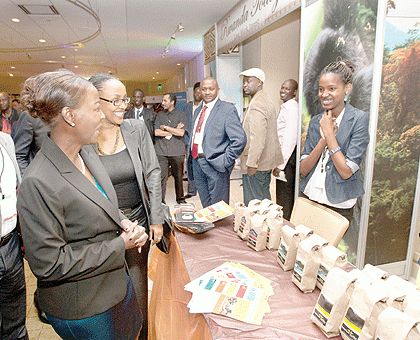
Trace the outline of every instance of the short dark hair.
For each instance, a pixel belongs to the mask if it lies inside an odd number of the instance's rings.
[[[200,82],[196,82],[194,85],[193,90],[195,90],[195,89],[200,87]]]
[[[176,104],[177,99],[175,94],[171,93],[166,93],[163,95],[168,95],[170,97],[170,101],[173,101],[174,103],[174,107]]]
[[[138,89],[136,89],[133,91],[133,95],[134,97],[134,93],[137,92],[141,92],[143,97],[145,96],[144,91],[140,89],[136,88]]]
[[[13,98],[12,103],[15,102],[19,103],[19,100],[15,99],[14,100]]]
[[[119,80],[114,76],[113,75],[106,73],[100,73],[102,74],[97,74],[90,77],[89,80],[95,87],[98,91],[101,91],[104,83],[105,83],[110,80],[114,79]]]

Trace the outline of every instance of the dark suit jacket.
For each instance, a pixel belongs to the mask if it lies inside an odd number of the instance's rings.
[[[152,141],[154,145],[155,140],[154,129],[155,131],[154,126],[156,118],[156,113],[152,110],[144,107],[142,113],[144,121],[145,124],[148,130],[152,140]],[[134,108],[125,113],[124,118],[127,119],[136,119],[135,114],[135,110]]]
[[[242,126],[236,109],[233,104],[222,101],[218,99],[215,104],[209,115],[204,128],[202,145],[205,158],[212,167],[219,172],[232,171],[235,161],[240,155],[245,147],[247,141],[245,132]],[[188,158],[190,165],[192,159],[191,154],[192,138],[195,121],[201,111],[203,104],[195,110],[193,122],[190,127],[189,134]]]
[[[369,115],[366,113],[346,103],[344,114],[336,135],[337,141],[350,167],[357,170],[364,157],[369,141]],[[363,184],[359,177],[360,172],[356,170],[349,179],[343,179],[339,174],[330,156],[327,163],[326,170],[325,188],[328,200],[332,203],[339,203],[362,196],[364,193]],[[316,146],[321,137],[320,132],[320,120],[323,114],[318,114],[312,118],[309,124],[308,131],[302,156],[308,156]],[[300,190],[303,192],[315,170],[315,165],[308,175],[303,178],[300,184]]]
[[[162,200],[161,195],[161,172],[153,144],[149,136],[148,131],[145,125],[141,120],[133,119],[124,120],[120,127],[123,138],[134,167],[138,184],[142,195],[144,206],[150,206],[150,214],[146,211],[150,224],[159,224],[163,223],[162,211],[161,204]],[[99,157],[97,146],[96,144],[83,148],[92,150],[95,155],[94,157]],[[143,175],[147,186],[147,190],[144,186]]]
[[[29,164],[41,147],[44,140],[47,135],[47,128],[41,119],[33,118],[27,111],[23,111],[20,115],[16,127],[16,131],[13,137],[16,150],[16,157],[20,170],[22,176]]]
[[[185,130],[184,139],[184,144],[187,146],[189,142],[189,135],[191,134],[188,132],[194,128],[190,126],[194,123],[193,122],[194,112],[192,111],[193,109],[193,102],[189,102],[186,107],[185,105],[184,111],[186,115],[187,119],[187,126]]]
[[[55,143],[47,136],[41,149],[27,169],[18,193],[18,207],[27,260],[38,281],[38,289],[39,303],[42,310],[56,318],[69,319],[79,319],[102,313],[123,300],[126,293],[125,245],[122,238],[118,237],[120,230],[120,221],[125,217],[117,210],[117,198],[111,182],[104,168],[98,159],[89,155],[89,151],[82,149],[81,155],[87,167],[107,195],[108,199],[79,171]]]

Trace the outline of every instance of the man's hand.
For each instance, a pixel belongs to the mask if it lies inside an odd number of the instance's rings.
[[[251,177],[255,175],[257,171],[257,168],[251,167],[247,167],[247,175]]]

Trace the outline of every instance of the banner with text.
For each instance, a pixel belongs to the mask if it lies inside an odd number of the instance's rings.
[[[301,0],[243,0],[217,24],[217,37],[218,55],[223,52],[239,43],[266,27],[270,24],[301,6]]]

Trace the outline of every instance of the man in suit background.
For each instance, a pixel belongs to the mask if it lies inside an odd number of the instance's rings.
[[[194,114],[195,110],[201,105],[202,101],[200,86],[200,82],[194,83],[193,92],[193,100],[185,107],[184,111],[186,115],[187,119],[187,123],[188,123],[186,132],[184,135],[184,139],[185,147],[188,148],[189,139],[189,135],[188,131],[192,128],[191,126],[193,122]],[[194,181],[189,175],[188,177],[188,192],[185,198],[189,198],[195,196],[197,192]],[[187,171],[188,173],[188,166]]]
[[[210,77],[205,79],[201,82],[200,89],[203,100],[203,104],[195,111],[193,122],[189,131],[190,137],[188,151],[188,164],[192,169],[192,174],[203,208],[223,200],[229,205],[230,183],[230,175],[234,166],[235,161],[240,155],[246,144],[246,136],[241,124],[236,108],[233,104],[222,101],[218,98],[219,88],[216,80]]]
[[[126,119],[130,118],[135,119],[139,119],[143,120],[147,128],[152,139],[153,143],[155,143],[154,125],[156,118],[155,112],[143,106],[144,96],[144,92],[140,89],[134,89],[132,98],[134,106],[135,107],[125,113],[124,118]]]
[[[26,289],[23,260],[17,226],[16,189],[20,181],[20,175],[19,170],[14,153],[14,146],[11,137],[4,133],[0,133],[0,160],[3,165],[2,174],[0,177],[1,207],[0,222],[0,339],[28,339],[27,329],[25,325],[26,313]]]
[[[0,92],[0,112],[1,110],[0,119],[0,131],[4,132],[10,135],[12,134],[12,127],[17,121],[19,117],[19,116],[16,110],[12,108],[9,95],[5,92]]]
[[[245,94],[251,96],[251,101],[244,115],[243,125],[247,138],[247,144],[240,158],[243,183],[244,202],[246,206],[252,199],[271,199],[270,191],[271,171],[283,162],[281,150],[277,133],[277,113],[274,105],[267,93],[263,92],[263,84],[265,80],[265,74],[260,68],[252,68],[241,73],[240,76],[243,80],[243,89]]]

